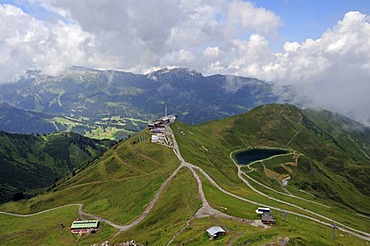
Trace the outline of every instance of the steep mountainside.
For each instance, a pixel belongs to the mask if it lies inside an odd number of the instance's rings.
[[[246,113],[225,119],[193,125],[176,122],[171,126],[180,149],[150,142],[150,134],[147,129],[119,143],[89,164],[78,170],[74,176],[64,180],[47,192],[27,200],[2,204],[0,210],[15,213],[33,213],[52,208],[56,209],[27,218],[19,218],[0,213],[0,245],[21,245],[31,241],[40,244],[47,242],[52,245],[70,245],[74,244],[89,245],[107,240],[113,243],[134,240],[151,245],[279,245],[288,238],[291,245],[365,245],[368,231],[369,223],[363,216],[369,213],[369,197],[352,179],[362,180],[363,177],[347,176],[340,172],[334,172],[325,162],[330,159],[343,162],[345,167],[358,170],[361,166],[364,176],[369,174],[368,163],[350,155],[347,148],[340,147],[336,139],[303,114],[301,110],[291,105],[267,105],[258,107]],[[286,149],[289,153],[257,162],[249,167],[242,167],[241,179],[231,156],[236,151],[254,147],[269,147]],[[78,216],[83,219],[89,217],[78,211],[78,204],[83,204],[82,211],[104,219],[96,233],[79,237],[77,242],[71,235],[67,226]],[[277,222],[267,228],[253,226],[262,218],[254,212],[258,206],[270,206]],[[226,228],[226,235],[216,240],[210,240],[204,230],[216,225]],[[277,181],[290,175],[290,179],[285,192]],[[333,220],[341,229],[339,233],[335,230],[334,240],[331,236]],[[285,222],[282,217],[282,211],[289,211]],[[248,175],[262,184],[253,182]],[[360,239],[356,233],[366,235]],[[227,216],[217,215],[215,210]],[[338,126],[337,131],[346,131]],[[152,204],[154,209],[147,210]],[[186,162],[180,162],[182,156]],[[167,142],[172,142],[172,135]]]
[[[364,149],[370,139],[370,135],[362,135],[360,139],[355,131],[349,130],[347,122],[338,117],[331,120],[338,122],[332,129],[340,135],[357,141],[352,145],[347,145],[340,139],[334,137],[309,118],[297,108],[291,105],[264,105],[256,108],[244,114],[221,120],[193,126],[187,126],[179,123],[176,130],[180,147],[186,154],[186,158],[193,162],[198,163],[204,168],[210,171],[220,182],[232,184],[236,178],[232,168],[233,164],[230,159],[230,151],[235,151],[240,149],[257,147],[282,148],[292,151],[291,156],[252,166],[258,170],[249,174],[269,186],[279,189],[281,179],[290,176],[289,183],[293,189],[306,191],[317,197],[332,199],[353,209],[369,214],[370,210],[367,205],[370,201],[368,186],[370,179],[370,159]],[[290,165],[298,156],[297,165]],[[198,151],[204,148],[209,151]],[[244,171],[250,171],[247,167]],[[324,120],[324,115],[320,116]]]
[[[58,133],[46,135],[36,135],[12,134],[0,131],[0,163],[1,167],[0,182],[0,202],[11,200],[15,193],[31,193],[37,189],[46,187],[51,185],[59,179],[68,174],[72,174],[75,170],[98,156],[114,143],[111,141],[93,140],[74,133]]]
[[[370,181],[370,128],[363,125],[339,114],[324,110],[318,110],[306,109],[302,113],[305,115],[334,139],[337,146],[344,151],[354,160],[349,163],[340,159],[336,159],[329,155],[322,163],[333,172],[342,174],[344,176],[353,183],[355,184],[358,189],[368,196],[370,196],[370,189],[369,185]]]
[[[0,129],[3,131],[8,132],[28,134],[35,133],[50,133],[55,132],[59,130],[62,131],[67,129],[62,125],[60,123],[58,129],[52,122],[53,117],[42,113],[38,113],[30,111],[27,111],[13,107],[5,103],[0,103]]]
[[[365,162],[369,163],[370,149],[370,128],[352,120],[342,115],[325,110],[321,109],[305,109],[301,112],[306,116],[318,126],[332,136],[336,140],[338,145],[341,148],[346,150],[356,161],[361,162]]]
[[[165,105],[167,105],[169,113],[177,113],[181,121],[188,123],[197,123],[225,117],[243,112],[258,105],[277,101],[277,97],[273,95],[271,85],[255,79],[234,76],[216,75],[206,77],[199,73],[185,69],[163,69],[147,75],[143,75],[114,71],[102,71],[78,67],[74,67],[57,77],[47,76],[35,71],[30,71],[27,76],[14,83],[0,85],[0,100],[18,108],[58,116],[69,116],[74,123],[69,125],[71,130],[89,136],[89,132],[93,134],[99,126],[104,131],[121,130],[119,138],[125,137],[132,131],[137,131],[145,126],[146,122],[163,115]],[[69,124],[64,120],[53,119],[60,124]]]

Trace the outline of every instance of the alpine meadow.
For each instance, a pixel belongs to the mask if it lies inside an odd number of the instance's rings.
[[[0,245],[61,246],[222,246],[368,246],[370,242],[370,37],[370,2],[366,0],[307,1],[285,0],[149,0],[145,1],[79,0],[2,0],[0,4]]]

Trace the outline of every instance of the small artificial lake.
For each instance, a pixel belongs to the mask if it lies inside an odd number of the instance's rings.
[[[239,152],[233,155],[233,157],[237,163],[237,164],[242,165],[246,165],[251,163],[255,161],[261,160],[277,155],[285,154],[289,153],[288,151],[280,149],[252,149],[240,152]]]

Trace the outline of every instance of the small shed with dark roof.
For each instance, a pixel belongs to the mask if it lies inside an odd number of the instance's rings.
[[[273,224],[275,223],[275,219],[274,218],[271,214],[265,213],[263,214],[262,215],[261,222],[265,224]]]

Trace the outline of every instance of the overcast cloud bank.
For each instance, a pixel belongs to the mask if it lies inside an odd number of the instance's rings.
[[[295,93],[295,102],[310,106],[317,106],[336,111],[368,124],[370,123],[370,52],[370,25],[368,15],[358,12],[349,12],[334,26],[328,29],[317,40],[307,39],[304,43],[286,42],[281,53],[275,53],[271,49],[271,43],[278,35],[279,28],[284,24],[279,16],[267,9],[255,7],[251,2],[218,0],[195,0],[127,1],[85,0],[81,1],[67,0],[53,0],[47,1],[31,0],[27,2],[33,5],[35,11],[25,12],[22,7],[9,4],[0,5],[0,66],[1,82],[14,81],[28,69],[39,69],[48,74],[56,74],[73,65],[129,71],[142,73],[168,66],[187,67],[206,74],[221,73],[253,77],[282,85],[291,85]],[[40,15],[34,13],[45,13]]]

